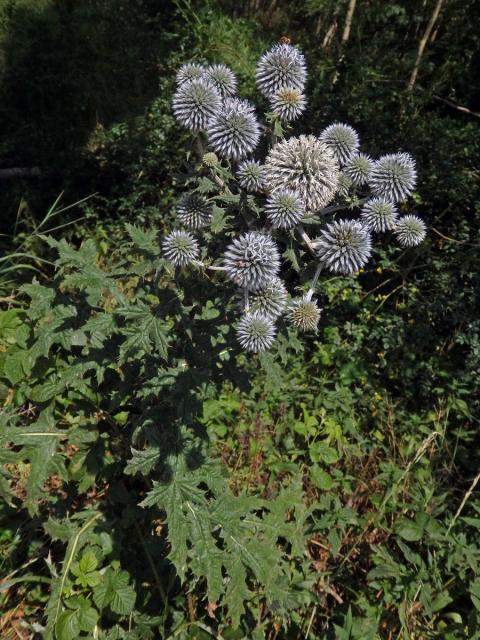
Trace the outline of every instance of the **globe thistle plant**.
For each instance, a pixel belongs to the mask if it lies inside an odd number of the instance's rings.
[[[372,168],[369,180],[369,184],[374,195],[383,197],[392,202],[403,202],[414,190],[416,183],[416,171],[415,162],[411,155],[407,153],[397,153],[382,156],[375,162]]]
[[[212,216],[212,208],[205,196],[195,192],[190,192],[182,195],[177,204],[176,211],[178,219],[182,225],[190,229],[195,230],[206,226],[211,222]]]
[[[414,214],[410,214],[404,216],[398,220],[394,230],[395,235],[399,243],[402,247],[407,248],[419,245],[424,239],[426,235],[426,226],[423,220]]]
[[[274,96],[270,101],[272,112],[276,114],[281,120],[289,122],[298,119],[305,109],[306,103],[305,96],[299,89],[286,87],[282,87]]]
[[[382,198],[373,197],[364,204],[360,216],[361,221],[370,229],[375,232],[384,232],[393,229],[395,226],[398,214],[396,205]]]
[[[217,154],[227,160],[239,161],[255,150],[260,137],[260,127],[253,107],[247,101],[236,98],[227,98],[220,109],[209,120],[207,132],[210,145]]]
[[[228,277],[236,284],[245,289],[255,291],[269,284],[272,278],[277,276],[280,266],[280,255],[276,244],[270,236],[262,233],[252,231],[244,234],[233,240],[225,252],[223,262]]]
[[[205,71],[202,65],[195,63],[189,63],[181,65],[176,75],[176,80],[178,86],[188,81],[201,78],[204,75]]]
[[[321,314],[321,310],[317,305],[316,301],[312,300],[307,296],[304,296],[299,298],[294,299],[289,306],[287,314],[287,320],[297,329],[303,332],[310,331],[316,331]]]
[[[237,172],[237,176],[241,187],[252,193],[257,193],[263,191],[264,181],[264,168],[258,161],[252,160],[246,160],[240,164]]]
[[[223,98],[235,95],[237,84],[236,78],[233,72],[225,64],[215,64],[207,67],[204,72],[204,76],[215,86]]]
[[[269,196],[265,205],[265,211],[267,218],[274,228],[287,229],[293,228],[305,216],[305,208],[302,200],[296,192],[288,189],[278,189]]]
[[[373,160],[368,154],[360,153],[350,157],[343,168],[344,173],[352,182],[355,186],[362,187],[367,185],[368,183],[373,165]]]
[[[371,255],[372,245],[370,233],[363,225],[356,221],[350,220],[340,220],[327,225],[316,240],[316,250],[321,263],[332,272],[347,275],[353,274],[366,264]]]
[[[241,346],[247,351],[256,353],[264,351],[270,348],[274,342],[276,330],[273,321],[259,312],[256,311],[247,313],[241,318],[237,325],[236,330],[237,338]]]
[[[287,289],[280,278],[274,276],[267,285],[250,294],[248,302],[250,311],[257,311],[267,318],[275,319],[283,313],[286,307],[288,296]],[[245,309],[245,301],[243,296],[242,301],[242,305]]]
[[[174,230],[165,237],[162,244],[163,254],[166,260],[170,262],[175,266],[181,267],[192,263],[198,260],[199,252],[199,247],[198,243],[191,233],[181,230]]]
[[[176,207],[178,227],[162,240],[162,253],[165,259],[177,267],[200,266],[196,273],[212,272],[211,282],[224,278],[238,286],[234,300],[240,299],[241,317],[236,326],[237,340],[245,351],[257,353],[270,348],[275,341],[277,321],[282,316],[299,331],[316,331],[321,313],[320,304],[312,298],[324,270],[343,276],[355,275],[372,257],[372,235],[390,230],[404,249],[419,244],[426,235],[426,224],[414,214],[398,218],[397,203],[402,202],[412,193],[416,183],[415,160],[407,153],[388,154],[375,160],[360,150],[358,133],[348,124],[336,122],[325,127],[319,135],[288,135],[293,125],[282,127],[279,122],[294,123],[304,111],[306,71],[304,56],[297,47],[279,42],[261,57],[256,70],[256,85],[269,104],[265,125],[260,123],[252,104],[235,95],[237,84],[233,72],[223,64],[204,66],[193,63],[181,66],[177,74],[177,87],[173,99],[173,111],[177,121],[196,134],[195,149],[199,155],[194,172],[187,172],[186,193],[180,197]],[[279,275],[281,268],[290,283],[311,259],[317,267],[306,294],[290,301],[286,287]],[[209,227],[202,234],[202,251],[192,232]],[[348,212],[348,219],[334,219],[338,211]],[[308,227],[318,236],[313,240],[305,229],[308,216]],[[275,122],[274,136],[270,136],[272,118]],[[215,221],[213,217],[213,201],[217,205]]]
[[[319,140],[327,145],[332,151],[338,163],[342,166],[346,164],[353,155],[357,153],[359,146],[359,137],[357,133],[351,126],[340,123],[335,123],[326,127],[319,135]]]
[[[297,193],[301,198],[308,212],[314,212],[324,207],[332,201],[337,191],[339,175],[338,165],[331,150],[324,144],[313,136],[300,135],[277,143],[269,153],[265,163],[265,174],[267,190],[272,192],[281,189],[287,188]]]
[[[184,82],[177,89],[174,95],[172,104],[173,112],[178,122],[188,129],[193,132],[201,131],[206,129],[209,119],[216,114],[221,107],[221,97],[214,85],[202,78]]]
[[[306,67],[304,55],[295,47],[289,44],[275,44],[270,50],[263,55],[258,63],[256,71],[256,83],[259,90],[266,98],[274,98],[283,87],[288,87],[302,92],[306,81]]]

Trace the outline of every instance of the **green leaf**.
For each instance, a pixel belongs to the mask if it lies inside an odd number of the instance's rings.
[[[319,489],[327,491],[333,487],[334,482],[331,476],[317,465],[313,465],[313,466],[310,470],[310,476],[313,483]]]
[[[98,567],[98,563],[97,559],[95,555],[92,551],[87,551],[82,557],[79,562],[78,565],[81,572],[86,573],[94,571]]]
[[[81,629],[78,610],[64,610],[59,616],[55,626],[55,629],[57,640],[71,640],[79,636]]]
[[[156,233],[154,230],[143,230],[131,224],[126,224],[126,229],[135,247],[146,253],[156,256],[160,254],[160,249]]]
[[[412,542],[418,541],[422,538],[423,532],[423,527],[416,522],[407,518],[403,518],[397,522],[396,527],[396,533],[405,540]]]
[[[6,377],[12,385],[16,385],[24,376],[23,363],[25,352],[22,350],[17,350],[11,353],[7,353],[4,364],[4,372]]]
[[[158,463],[162,454],[158,447],[149,447],[142,451],[131,448],[132,457],[128,462],[125,468],[125,473],[129,475],[134,475],[137,473],[141,473],[144,475],[148,475]]]
[[[111,568],[104,574],[103,579],[95,589],[93,595],[94,602],[100,610],[109,606],[116,613],[123,615],[129,615],[134,608],[136,596],[135,590],[129,584],[129,574],[125,571],[120,571],[116,572]]]

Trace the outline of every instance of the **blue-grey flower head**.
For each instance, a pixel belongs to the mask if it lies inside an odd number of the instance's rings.
[[[251,293],[249,299],[250,311],[257,311],[266,317],[274,319],[281,315],[285,309],[288,297],[288,293],[284,284],[280,278],[274,276],[267,285]]]
[[[256,83],[259,90],[265,97],[270,98],[274,97],[282,87],[289,87],[303,92],[306,79],[306,68],[304,55],[295,47],[289,44],[276,44],[267,52],[263,54],[257,65],[256,74]]]
[[[188,63],[182,65],[177,72],[176,77],[176,81],[177,85],[180,85],[191,80],[198,79],[202,77],[206,69],[201,65],[197,63]]]
[[[273,344],[275,337],[275,327],[271,319],[258,312],[252,312],[244,315],[237,324],[236,331],[238,341],[242,347],[247,351],[257,353],[269,349]]]
[[[375,232],[384,232],[394,228],[397,220],[398,212],[395,204],[383,198],[373,197],[364,204],[360,216],[361,220],[365,226]]]
[[[405,248],[419,245],[423,241],[426,236],[426,226],[423,220],[414,214],[410,214],[402,217],[398,220],[394,230],[395,235],[400,245]]]
[[[208,200],[201,194],[194,192],[190,192],[182,195],[177,203],[176,210],[177,216],[181,224],[193,230],[206,226],[211,223],[212,215],[212,207]]]
[[[206,129],[209,120],[221,107],[222,102],[220,94],[212,84],[204,79],[202,78],[188,81],[181,84],[177,89],[173,98],[172,106],[175,117],[178,122],[193,132],[195,132]]]
[[[162,247],[164,258],[176,266],[184,266],[198,260],[199,252],[199,247],[197,242],[191,233],[181,230],[174,230],[165,237],[162,243]]]
[[[296,192],[301,197],[307,212],[314,212],[329,204],[333,199],[337,190],[339,177],[338,165],[329,147],[311,135],[300,135],[277,143],[268,154],[265,164],[266,189],[272,193],[279,189],[289,189]]]
[[[325,144],[330,147],[338,163],[342,166],[358,151],[359,145],[359,138],[358,134],[351,126],[340,123],[335,123],[328,126],[320,133],[319,138]]]
[[[293,228],[305,216],[305,208],[302,200],[298,193],[289,189],[278,189],[272,193],[268,198],[265,207],[265,212],[268,219],[274,228],[287,229]]]
[[[292,300],[289,306],[286,318],[294,327],[303,332],[308,331],[316,331],[321,314],[321,310],[317,305],[316,301],[312,300],[305,296]]]
[[[207,67],[204,72],[204,76],[213,83],[223,98],[234,95],[236,91],[237,83],[236,77],[229,67],[223,64],[215,64]]]
[[[252,193],[257,193],[263,191],[264,185],[264,167],[258,161],[252,160],[244,160],[239,166],[237,173],[238,180],[241,187]]]
[[[299,89],[288,87],[283,87],[270,99],[271,110],[282,120],[288,122],[295,120],[302,114],[306,106],[306,102],[304,94]]]
[[[360,187],[364,186],[368,183],[373,165],[373,160],[368,154],[361,153],[351,156],[343,168],[344,173],[351,179],[353,184]]]
[[[385,198],[393,202],[402,202],[412,193],[415,187],[417,178],[415,162],[414,158],[408,153],[402,152],[403,153],[389,154],[380,157],[374,164],[372,168],[369,180],[369,184],[374,194]]]
[[[347,275],[353,274],[366,264],[371,254],[372,246],[370,233],[363,225],[356,221],[350,220],[339,220],[327,225],[321,232],[315,243],[317,254],[322,264],[332,272]]]
[[[226,269],[227,276],[237,285],[248,290],[255,291],[269,284],[270,280],[278,275],[280,264],[280,255],[276,244],[270,236],[254,231],[250,231],[234,239],[227,249],[224,255],[224,265]]]
[[[229,160],[239,161],[251,153],[257,146],[260,135],[260,127],[252,105],[246,101],[236,98],[227,98],[219,109],[210,119],[207,128],[209,143],[215,152],[222,157]]]

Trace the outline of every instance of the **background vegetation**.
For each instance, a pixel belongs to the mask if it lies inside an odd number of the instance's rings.
[[[479,50],[478,8],[473,0],[333,1],[82,0],[4,0],[0,5],[0,196],[1,216],[0,301],[1,484],[0,585],[0,637],[92,638],[97,624],[103,638],[234,638],[445,639],[476,638],[480,635],[479,444],[480,307]],[[258,56],[283,35],[303,49],[309,66],[308,110],[299,127],[314,131],[337,119],[357,127],[371,154],[409,150],[420,168],[416,208],[429,225],[428,241],[416,250],[382,249],[379,268],[364,271],[358,280],[330,278],[319,293],[324,309],[319,333],[300,343],[292,333],[267,357],[248,359],[238,353],[212,284],[183,279],[173,289],[169,279],[156,276],[159,237],[172,224],[172,205],[181,189],[188,140],[171,119],[170,101],[177,65],[195,59],[226,62],[238,74],[241,94],[256,100],[252,78]]]

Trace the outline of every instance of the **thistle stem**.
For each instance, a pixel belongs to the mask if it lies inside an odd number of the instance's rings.
[[[192,262],[197,266],[210,270],[215,271],[227,271],[226,267],[220,266],[211,265],[207,265],[200,261],[196,261],[196,260]]]
[[[306,245],[310,252],[314,255],[316,255],[315,246],[313,242],[306,232],[303,226],[304,225],[299,224],[296,228],[300,236]]]
[[[249,312],[250,308],[249,300],[248,289],[244,289],[244,310],[247,314]]]
[[[323,268],[323,264],[319,264],[317,267],[316,271],[311,282],[309,290],[307,291],[306,298],[307,300],[311,300],[312,297],[315,291],[316,286],[318,282],[318,280]]]

